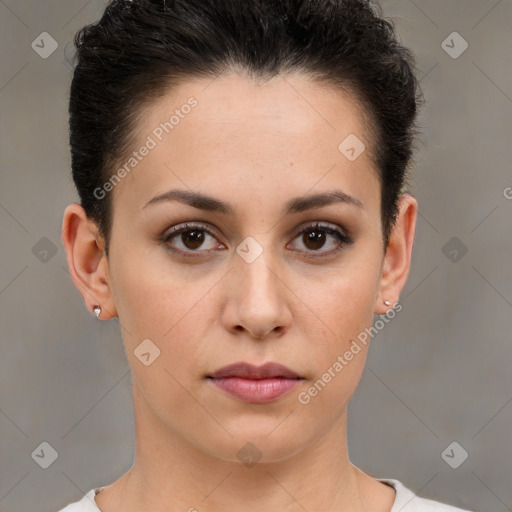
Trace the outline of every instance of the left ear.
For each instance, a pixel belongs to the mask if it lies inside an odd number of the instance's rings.
[[[396,222],[390,234],[389,242],[384,259],[380,282],[380,290],[376,307],[375,308],[375,314],[384,314],[398,302],[401,291],[405,284],[409,273],[411,261],[412,250],[414,241],[416,221],[418,208],[417,200],[409,194],[405,194],[400,197],[399,204],[399,210]],[[390,300],[391,306],[386,306],[383,300]]]

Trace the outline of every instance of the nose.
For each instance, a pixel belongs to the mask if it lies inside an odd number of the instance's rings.
[[[284,275],[277,262],[276,258],[271,258],[265,250],[256,260],[249,263],[237,254],[234,258],[232,271],[227,275],[225,306],[223,316],[223,322],[226,329],[235,334],[245,332],[252,338],[261,340],[281,336],[287,329],[291,322],[292,316],[289,305],[290,292],[284,282]]]

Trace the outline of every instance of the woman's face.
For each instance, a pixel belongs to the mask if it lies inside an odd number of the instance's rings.
[[[386,297],[396,303],[400,289],[387,282],[391,297],[382,294],[383,248],[378,174],[370,156],[372,139],[363,122],[361,112],[350,96],[297,76],[275,79],[261,86],[236,75],[222,78],[186,82],[146,109],[138,127],[137,153],[113,188],[113,224],[108,265],[108,282],[121,327],[135,386],[136,409],[153,426],[181,437],[201,451],[226,460],[239,460],[239,450],[249,442],[258,448],[263,462],[283,459],[320,440],[327,433],[344,422],[345,408],[359,381],[366,360],[367,344],[349,360],[343,357],[359,334],[372,324],[373,315]],[[226,393],[208,377],[221,368],[238,361],[258,366],[271,361],[284,365],[301,377],[286,394],[262,404]],[[185,194],[200,194],[212,199],[189,201],[158,197],[173,190]],[[345,194],[353,200],[307,202],[314,194]],[[318,380],[324,380],[319,392],[308,392]],[[186,226],[188,231],[172,235],[171,230]],[[340,355],[345,363],[339,370]]]

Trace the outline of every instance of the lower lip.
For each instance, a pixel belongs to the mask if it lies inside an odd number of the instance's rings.
[[[302,379],[277,378],[273,378],[257,380],[232,377],[224,378],[210,379],[214,385],[231,395],[249,403],[262,404],[274,401],[286,394],[296,387]]]

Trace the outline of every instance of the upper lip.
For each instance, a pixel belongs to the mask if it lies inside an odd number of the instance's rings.
[[[285,366],[277,363],[271,362],[266,363],[260,366],[255,366],[249,363],[243,362],[236,362],[238,363],[231,364],[220,369],[207,377],[216,379],[221,378],[236,377],[241,378],[259,380],[263,379],[278,378],[300,379],[301,377],[293,371]]]

